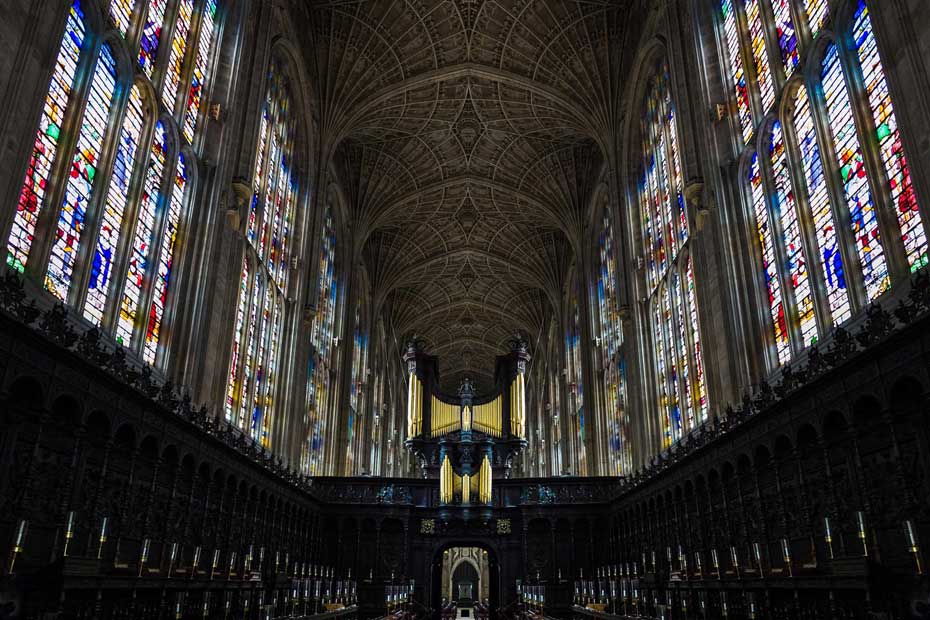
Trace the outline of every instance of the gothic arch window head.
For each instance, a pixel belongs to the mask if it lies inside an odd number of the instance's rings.
[[[668,447],[707,419],[708,404],[700,337],[687,207],[684,195],[684,184],[677,116],[670,88],[669,69],[666,61],[660,60],[655,65],[647,84],[641,111],[640,135],[642,160],[639,167],[639,184],[636,191],[640,212],[642,251],[646,265],[645,299],[648,310],[642,318],[646,329],[644,338],[651,346],[656,389],[655,406],[659,420],[662,448]]]
[[[96,16],[93,0],[71,0],[16,212],[6,238],[7,265],[42,282],[49,294],[68,304],[148,363],[164,369],[169,355],[163,335],[177,275],[174,271],[199,161],[195,153],[184,149],[201,133],[200,94],[211,64],[216,34],[216,0],[110,0],[105,15]],[[168,87],[157,70],[160,57],[170,58]],[[177,93],[198,92],[198,97],[178,97],[177,107],[172,102]],[[190,127],[183,138],[178,135],[182,121]],[[169,54],[158,51],[169,46],[168,40],[176,42]],[[166,108],[158,100],[172,101]]]
[[[721,37],[734,93],[738,139],[744,146],[746,200],[758,248],[760,299],[767,300],[765,327],[772,345],[771,364],[786,363],[882,295],[911,272],[928,264],[928,238],[922,209],[915,192],[869,8],[875,0],[846,0],[832,5],[826,0],[719,0]]]
[[[295,160],[299,120],[292,108],[292,90],[284,59],[274,56],[269,66],[253,166],[251,198],[245,232],[246,241],[243,254],[226,394],[226,420],[263,446],[270,447],[272,423],[277,409],[278,376],[284,342],[284,327],[295,306],[288,298],[293,226],[297,213],[297,205],[301,190],[301,175]]]

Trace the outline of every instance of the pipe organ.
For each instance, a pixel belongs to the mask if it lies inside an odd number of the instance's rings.
[[[426,477],[438,479],[440,504],[450,509],[456,506],[472,509],[490,508],[493,501],[493,479],[508,477],[512,460],[526,446],[525,431],[525,380],[526,364],[530,358],[525,342],[515,339],[511,344],[511,352],[496,359],[493,387],[480,393],[469,379],[465,379],[456,395],[445,393],[440,388],[437,358],[426,354],[418,343],[410,343],[404,356],[408,369],[408,421],[405,445],[416,457]]]

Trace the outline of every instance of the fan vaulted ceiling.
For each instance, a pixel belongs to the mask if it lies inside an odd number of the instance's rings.
[[[291,0],[290,10],[314,84],[325,156],[332,158],[347,200],[356,259],[367,271],[376,309],[403,339],[415,334],[426,342],[428,351],[439,356],[445,390],[452,390],[466,374],[488,387],[496,355],[507,351],[506,341],[519,331],[533,340],[557,309],[571,261],[581,243],[585,213],[617,125],[622,73],[620,50],[631,48],[625,38],[636,35],[634,0]]]

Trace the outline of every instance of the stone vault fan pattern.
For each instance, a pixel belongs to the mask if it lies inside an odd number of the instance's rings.
[[[416,333],[444,363],[443,382],[448,390],[466,374],[487,385],[495,356],[506,350],[506,341],[518,330],[533,339],[556,311],[575,249],[580,246],[585,214],[597,177],[613,146],[602,141],[617,124],[622,60],[617,53],[637,16],[632,0],[423,0],[358,0],[311,2],[293,0],[288,5],[314,78],[325,154],[332,157],[346,193],[357,259],[367,270],[376,307],[402,338]]]

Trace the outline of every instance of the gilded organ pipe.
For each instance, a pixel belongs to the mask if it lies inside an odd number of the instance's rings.
[[[446,504],[451,503],[453,498],[453,474],[451,462],[448,455],[444,455],[440,471],[440,502]]]
[[[480,484],[479,497],[479,501],[484,504],[489,504],[491,500],[492,478],[492,472],[488,455],[485,455],[481,465],[479,477]]]
[[[473,407],[474,428],[495,437],[501,437],[502,433],[502,397],[500,395],[491,402],[479,405]]]
[[[408,437],[414,437],[419,435],[422,431],[422,383],[415,373],[410,373],[408,388],[408,404],[407,409],[408,431]]]
[[[525,392],[524,377],[522,373],[517,373],[516,377],[511,386],[511,407],[510,411],[511,427],[511,433],[516,436],[521,438],[525,438]]]
[[[431,400],[431,412],[432,416],[430,436],[435,437],[460,429],[461,423],[458,405],[446,403],[433,396]]]

